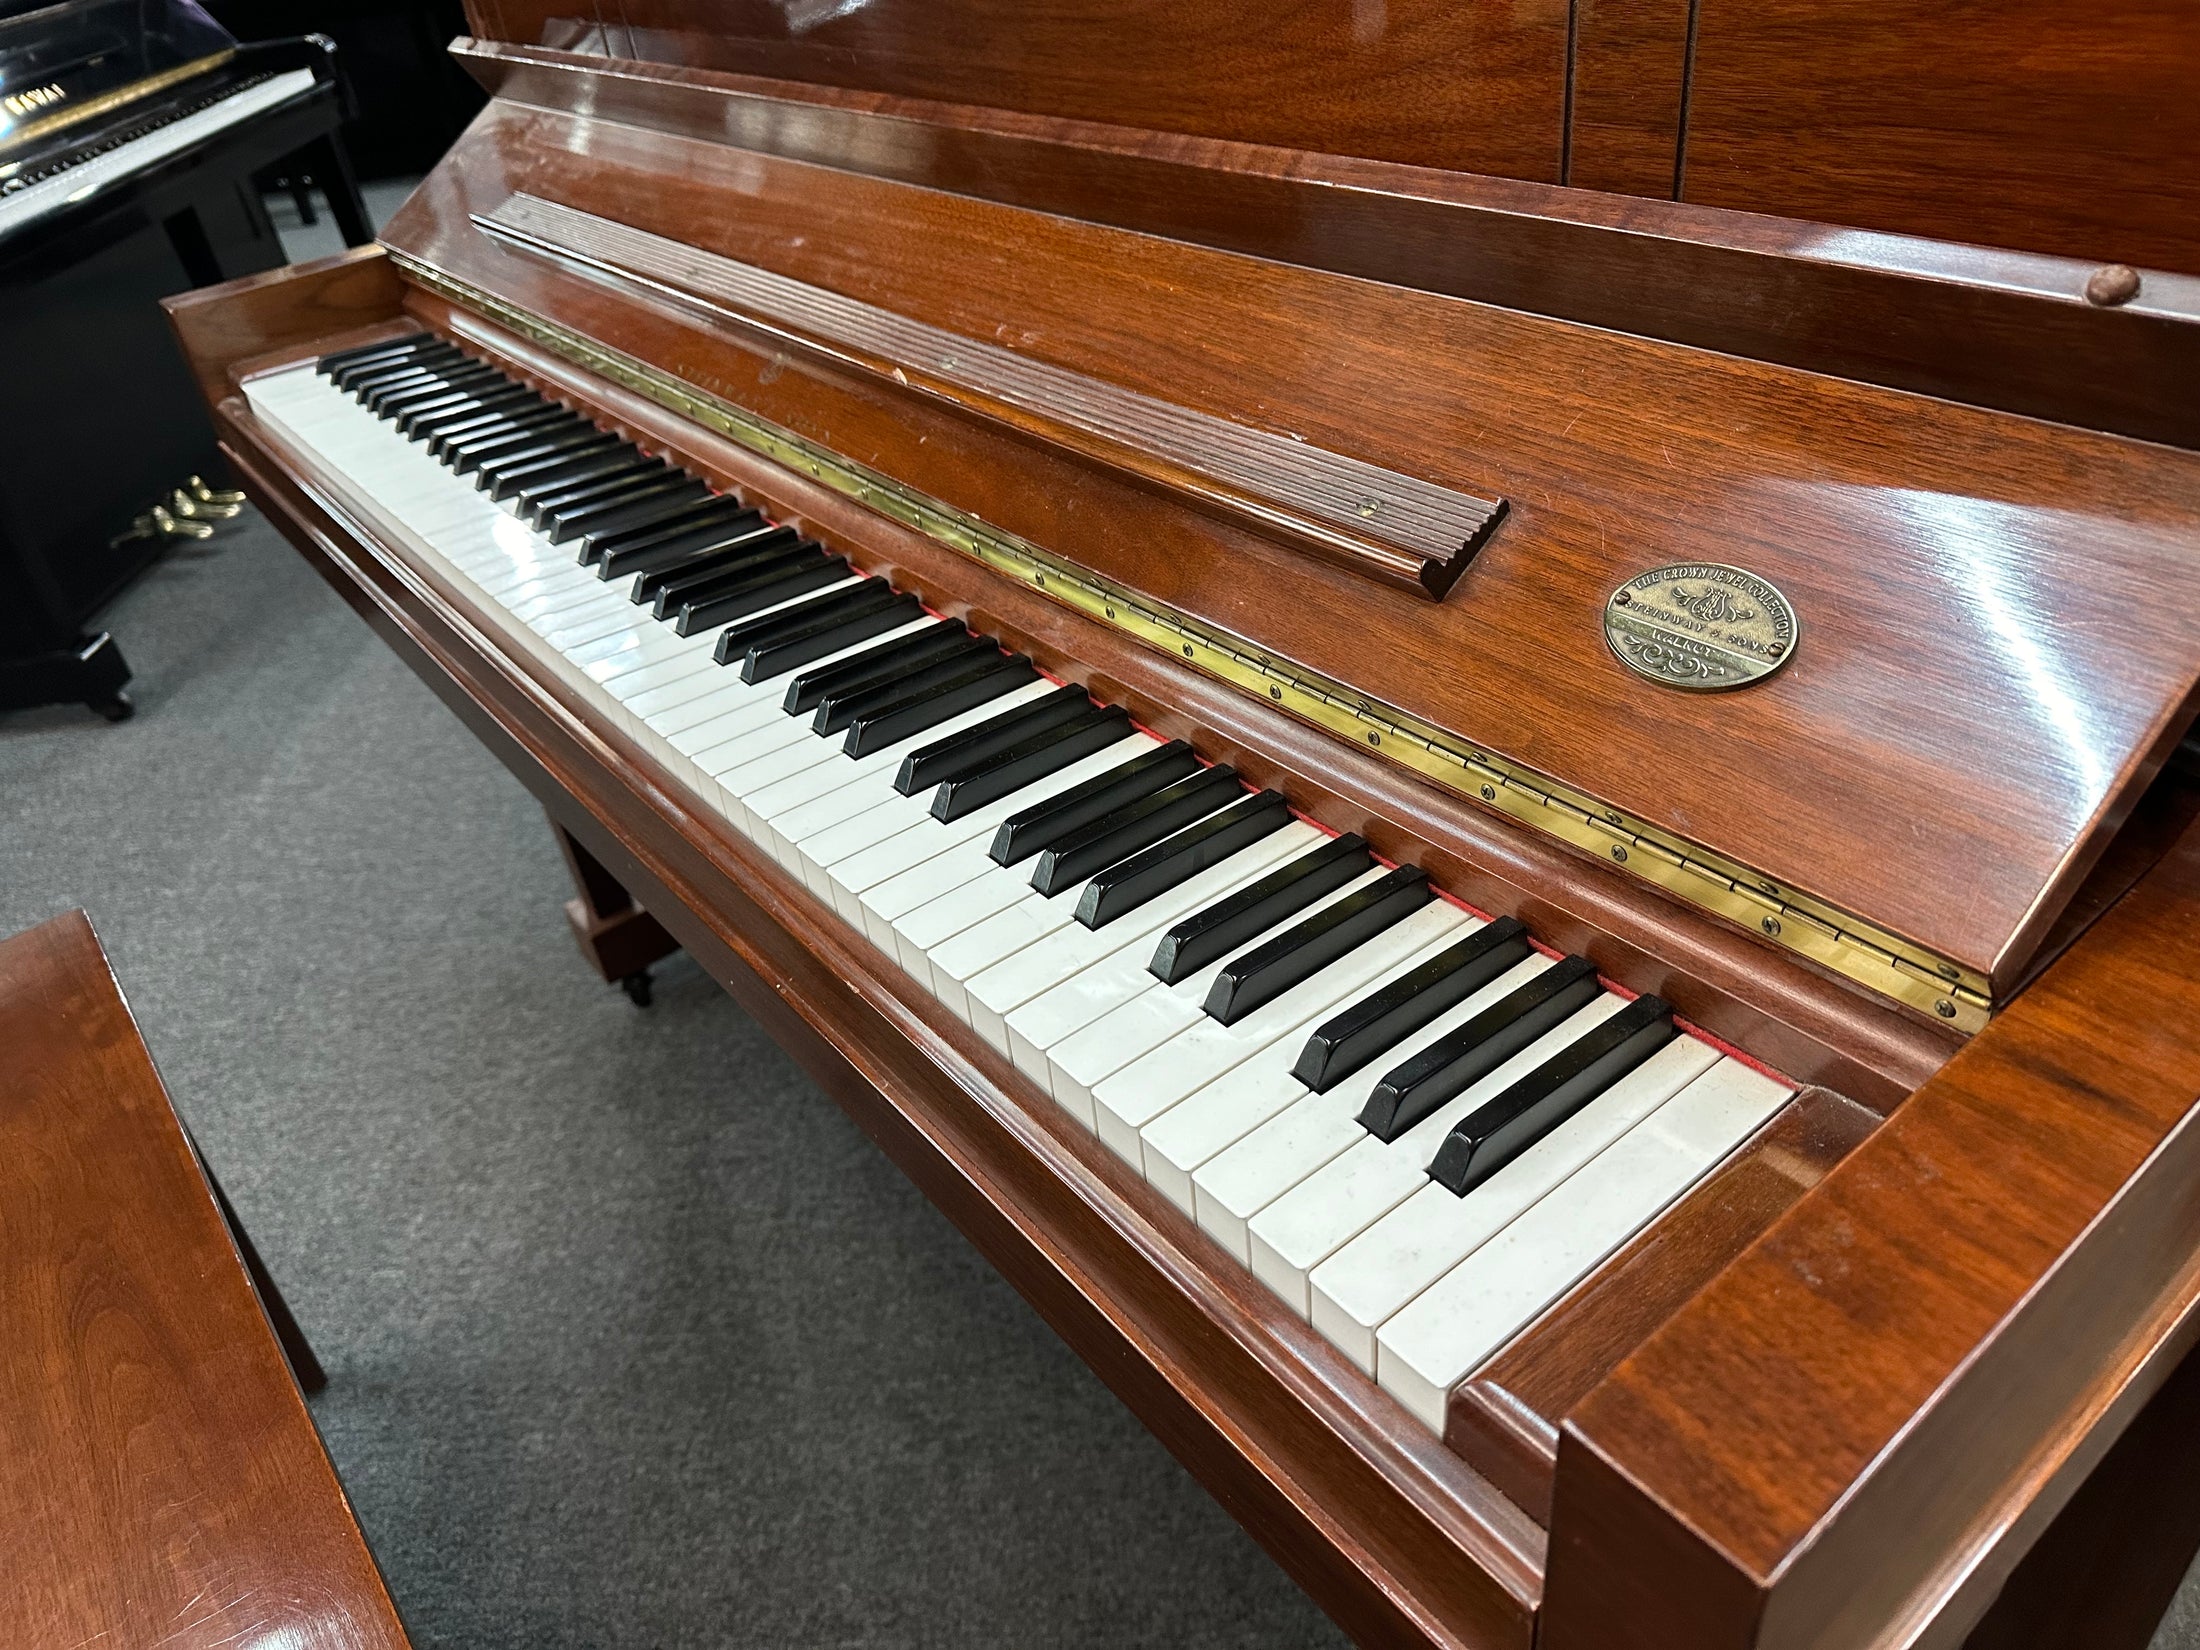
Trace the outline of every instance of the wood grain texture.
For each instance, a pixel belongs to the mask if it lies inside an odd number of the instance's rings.
[[[1610,1372],[1865,1138],[1880,1120],[1868,1110],[1826,1089],[1804,1089],[1746,1145],[1452,1393],[1445,1435],[1448,1444],[1548,1528],[1561,1422]]]
[[[384,232],[392,246],[586,336],[609,340],[807,437],[1175,607],[1890,930],[2007,985],[2190,718],[2200,686],[2200,640],[2158,593],[2175,585],[2200,522],[2200,458],[997,206],[545,112],[495,106]],[[632,302],[496,244],[469,221],[522,190],[658,232],[1194,409],[1270,425],[1332,450],[1515,502],[1510,516],[1440,609],[1382,590],[1023,443],[1011,449],[969,418]],[[1804,636],[1792,665],[1747,693],[1695,697],[1653,687],[1623,669],[1603,641],[1600,612],[1610,589],[1647,566],[1694,559],[1741,564],[1773,581],[1797,607]],[[1840,774],[1838,787],[1797,783],[1804,772]]]
[[[164,308],[211,404],[229,391],[225,373],[210,380],[208,363],[229,363],[249,352],[264,352],[356,328],[363,320],[390,314],[398,302],[399,282],[380,248],[368,246],[225,284],[220,302],[208,302],[198,293],[185,293],[164,301]]]
[[[1417,167],[765,79],[479,41],[457,43],[461,63],[503,99],[685,136],[1226,250],[2150,439],[2200,447],[2200,403],[2187,390],[2200,371],[2200,279],[2151,275],[2136,302],[2105,310],[2084,299],[2093,263],[1859,231],[1831,234],[1817,223]]]
[[[1953,7],[1927,0],[1878,0],[1866,15],[1813,0],[1700,0],[1683,173],[1683,199],[1882,230],[2052,252],[2093,262],[2200,271],[2200,98],[2195,98],[2195,63],[2200,61],[2200,12],[2178,0],[2111,0],[2078,8],[2040,0]]]
[[[419,320],[629,436],[757,502],[859,565],[920,594],[929,606],[1000,640],[1063,678],[1083,680],[1104,701],[1126,704],[1142,724],[1233,764],[1252,783],[1281,790],[1304,812],[1333,829],[1361,833],[1388,859],[1423,864],[1438,882],[1492,914],[1515,915],[1552,944],[1592,957],[1606,977],[1664,996],[1696,1023],[1795,1074],[1836,1087],[1889,1110],[1943,1063],[1956,1044],[1951,1035],[1871,1007],[1782,956],[1768,954],[1634,882],[1469,809],[1375,757],[1277,714],[1262,704],[1031,591],[993,579],[953,552],[430,296],[409,299]]]
[[[1151,0],[881,0],[802,13],[762,0],[616,0],[593,26],[575,19],[570,5],[511,0],[499,7],[496,39],[563,47],[610,58],[720,70],[1151,129],[1557,182],[1569,9],[1563,0],[1353,0],[1346,4],[1269,6],[1238,0],[1189,7]]]
[[[249,1642],[321,1650],[400,1650],[407,1642],[228,1231],[83,913],[74,912],[0,944],[0,1345],[0,1526],[9,1532],[0,1562],[0,1641],[19,1646],[161,1646],[165,1650],[228,1650]]]
[[[1339,1620],[1365,1642],[1525,1646],[1544,1590],[1542,1531],[1239,1273],[1218,1265],[1203,1239],[873,952],[712,818],[695,810],[645,757],[502,654],[456,593],[369,534],[231,398],[217,414],[241,474],[286,533],[548,806],[557,820],[758,1016]],[[1169,732],[1190,734],[1335,825],[1365,821],[1385,852],[1429,855],[1432,872],[1493,910],[1519,910],[1544,936],[1610,956],[1614,977],[1640,985],[1662,972],[1717,1013],[1793,1044],[1876,1076],[1933,1070],[1948,1045],[1903,1044],[1873,1015],[1598,870],[1544,851],[1416,784],[1023,590],[986,579],[960,558],[421,293],[408,310],[633,435],[737,487],[942,608],[1013,641]],[[2146,1396],[2188,1336],[2181,1306],[2101,1293],[2100,1321],[2122,1331],[2114,1353],[2091,1361],[2090,1407],[2015,1423],[2051,1466],[1997,1529],[2004,1543],[1968,1573],[1987,1595]],[[2160,1221],[2108,1225],[2087,1283],[2159,1266]],[[1624,1562],[1683,1582],[1698,1574],[1681,1526],[1666,1520],[1624,1550]],[[707,359],[673,318],[630,307],[618,315],[621,347]],[[722,383],[762,389],[795,376],[784,364],[730,350],[706,356]],[[2125,1208],[2182,1184],[2176,1163],[2126,1170]],[[2117,908],[2067,958],[2133,949]],[[1595,1517],[1568,1524],[1562,1460],[1554,1539],[1599,1539]],[[1965,1412],[1998,1439],[2005,1426],[1997,1389]],[[2005,1193],[1954,1153],[1981,1203],[1998,1206]],[[2062,1367],[2053,1339],[2016,1367]],[[1839,1181],[1842,1170],[1773,1229],[1775,1238]],[[1939,1262],[1928,1243],[1905,1253],[1928,1280]],[[1693,1318],[1701,1296],[1649,1341],[1652,1350]],[[1696,1650],[1690,1618],[1658,1650]],[[326,345],[400,323],[383,316]],[[1983,1595],[1946,1614],[1967,1626]],[[805,396],[847,391],[815,377]]]
[[[1890,1622],[1967,1627],[2123,1426],[2173,1370],[2200,1324],[2200,1204],[2191,1195],[2200,1159],[2200,832],[2194,832],[2014,1004],[1571,1414],[1560,1446],[1543,1643],[1550,1650],[1625,1650],[1632,1646],[1838,1647],[1878,1642]]]
[[[1577,0],[1565,183],[1571,187],[1675,199],[1686,96],[1691,0]]]
[[[1251,525],[1263,535],[1380,582],[1441,599],[1503,514],[1504,501],[1475,497],[1079,374],[589,213],[521,193],[478,221],[481,228],[525,248],[584,268],[636,296],[664,295],[914,390],[1109,466],[1179,502]]]

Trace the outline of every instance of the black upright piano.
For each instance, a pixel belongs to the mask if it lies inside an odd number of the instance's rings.
[[[189,477],[215,473],[215,441],[192,380],[169,342],[157,299],[195,286],[278,267],[285,257],[252,178],[289,159],[324,182],[339,226],[350,245],[372,239],[338,136],[345,113],[331,47],[312,37],[242,46],[191,0],[0,0],[0,409],[0,708],[78,701],[118,718],[129,713],[128,670],[111,638],[87,631],[89,620],[180,531],[192,531]]]

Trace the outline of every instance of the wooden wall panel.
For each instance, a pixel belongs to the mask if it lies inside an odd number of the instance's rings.
[[[1578,188],[1674,199],[1686,86],[1690,0],[1576,0],[1566,183]]]
[[[2076,7],[2059,0],[1877,0],[1867,14],[1832,0],[1700,0],[1681,197],[1691,202],[2176,270],[2200,270],[2200,9],[2183,0],[2112,0]]]
[[[860,6],[825,0],[604,0],[596,7],[565,0],[495,0],[474,6],[474,26],[489,38],[594,51],[607,55],[1186,134],[1553,182],[1559,182],[1569,0],[1160,0],[872,0]]]

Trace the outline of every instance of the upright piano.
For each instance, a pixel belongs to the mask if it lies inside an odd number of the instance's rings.
[[[1366,1643],[1589,1650],[2142,1644],[2200,1540],[2200,1131],[2200,625],[2200,279],[2187,168],[2196,21],[2186,8],[1885,8],[1877,33],[1816,0],[1753,7],[1153,6],[1130,0],[797,6],[476,0],[457,53],[492,101],[372,248],[189,295],[169,311],[241,481],[308,559],[543,801],[582,879],[575,931],[611,978],[682,945],[778,1038],[1345,1628]]]
[[[174,537],[203,533],[213,488],[195,500],[186,479],[216,466],[215,437],[191,379],[166,339],[157,300],[184,290],[280,266],[285,257],[254,180],[256,172],[294,156],[322,181],[348,245],[372,240],[337,132],[346,110],[329,43],[308,37],[241,45],[189,0],[0,0],[0,357],[8,366],[0,388],[0,708],[82,701],[117,719],[129,713],[128,667],[113,640],[85,624]]]

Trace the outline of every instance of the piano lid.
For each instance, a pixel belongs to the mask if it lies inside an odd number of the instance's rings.
[[[0,157],[11,159],[38,141],[111,112],[220,65],[235,49],[235,39],[192,0],[0,0]]]
[[[2178,596],[2200,536],[2200,455],[1941,400],[800,162],[732,142],[499,100],[391,224],[384,239],[416,281],[1256,695],[1921,1011],[1968,1029],[2014,986],[2060,910],[2193,716],[2200,641]],[[1507,505],[1446,595],[1361,574],[1211,497],[1216,446],[1169,445],[1217,423],[1289,442],[1312,473],[1386,473],[1456,498]],[[1733,652],[1770,590],[1787,605],[1776,670],[1733,692],[1692,693],[1629,667],[1622,589],[1665,611],[1663,634]],[[870,141],[914,154],[910,133],[882,116]],[[1690,568],[1658,595],[1636,581],[1666,567]]]

